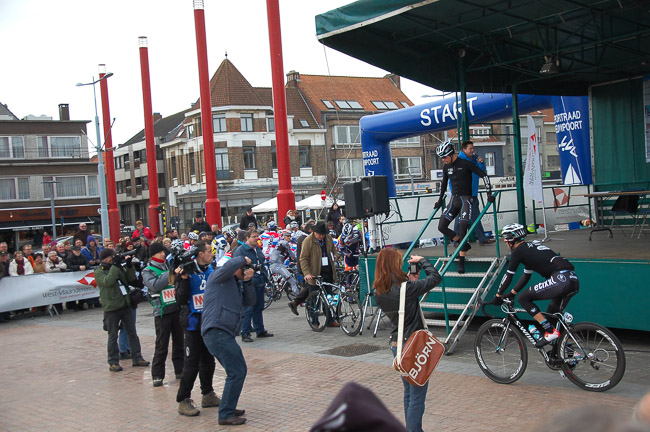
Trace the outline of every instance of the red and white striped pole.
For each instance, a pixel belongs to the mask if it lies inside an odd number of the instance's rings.
[[[112,124],[110,114],[107,79],[103,79],[106,74],[106,68],[104,64],[99,64],[99,80],[102,104],[103,124],[105,149],[103,153],[105,160],[105,170],[109,208],[108,213],[110,238],[117,244],[120,238],[120,221],[119,210],[117,206],[114,158],[112,148]]]
[[[157,174],[157,169],[154,133],[150,79],[148,55],[148,42],[147,37],[142,36],[138,38],[140,56],[143,100],[147,164],[148,181],[149,191],[149,206],[148,211],[149,221],[149,226],[152,233],[161,232],[159,224],[159,200]]]
[[[215,155],[212,119],[212,108],[208,66],[206,36],[204,8],[204,4],[203,0],[193,0],[194,11],[198,66],[200,90],[201,121],[202,125],[202,135],[204,151],[206,184],[206,192],[207,198],[205,203],[206,213],[206,220],[210,225],[216,223],[221,229],[222,223],[220,202],[218,198],[217,187]]]
[[[277,198],[279,219],[289,210],[295,210],[295,194],[292,188],[288,137],[287,116],[282,53],[282,43],[278,0],[267,0],[267,12],[272,73],[273,103],[275,123],[276,147],[279,187]]]

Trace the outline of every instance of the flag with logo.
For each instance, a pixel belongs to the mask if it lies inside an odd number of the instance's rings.
[[[528,197],[537,202],[543,201],[543,193],[541,175],[539,160],[539,140],[537,134],[537,129],[531,115],[527,116],[528,132],[528,147],[525,171],[524,174],[524,192]]]

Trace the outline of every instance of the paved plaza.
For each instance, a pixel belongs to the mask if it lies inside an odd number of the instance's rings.
[[[248,375],[239,405],[246,410],[247,424],[239,427],[219,426],[217,408],[201,409],[201,415],[193,418],[179,416],[175,399],[179,382],[174,379],[171,361],[167,363],[167,376],[163,387],[153,388],[150,368],[132,368],[129,361],[121,361],[125,371],[111,374],[106,363],[106,334],[102,329],[102,313],[99,309],[77,312],[66,311],[59,317],[42,316],[19,318],[0,326],[1,354],[0,431],[122,431],[141,430],[164,431],[213,431],[234,429],[240,431],[305,431],[319,418],[335,395],[346,382],[355,381],[371,389],[399,419],[403,421],[401,381],[391,367],[392,357],[387,347],[389,331],[387,321],[382,320],[377,337],[365,328],[363,335],[348,337],[340,329],[328,328],[319,334],[309,329],[301,308],[299,317],[292,316],[284,299],[265,311],[266,327],[276,336],[242,345],[248,366]],[[637,400],[650,389],[650,344],[645,333],[624,332],[620,336],[627,351],[627,371],[623,381],[607,393],[592,393],[581,390],[544,366],[536,353],[529,351],[529,367],[522,379],[513,385],[498,385],[486,378],[477,367],[471,347],[477,324],[473,324],[452,356],[445,356],[430,381],[424,424],[425,431],[524,431],[540,417],[541,398],[547,413],[586,404],[604,404],[616,408],[625,416],[630,415]],[[151,361],[154,349],[154,332],[151,306],[144,304],[138,310],[137,325],[144,357]],[[215,390],[220,394],[226,376],[218,364],[214,379]],[[324,352],[335,348],[343,354],[368,353],[349,357]],[[200,405],[201,396],[197,381],[192,398]]]

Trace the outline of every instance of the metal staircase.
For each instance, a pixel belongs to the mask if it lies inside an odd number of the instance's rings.
[[[452,271],[445,271],[442,284],[435,288],[421,299],[421,306],[424,312],[432,312],[443,313],[445,319],[427,319],[426,323],[430,326],[442,326],[446,328],[447,338],[443,341],[447,349],[446,353],[451,354],[477,312],[476,306],[479,299],[483,299],[493,285],[499,278],[505,264],[503,259],[489,257],[485,258],[475,258],[467,257],[466,262],[466,268],[472,270],[462,274]],[[435,264],[436,269],[441,272],[450,261],[448,257],[438,258]],[[454,315],[455,319],[450,319],[449,315]]]

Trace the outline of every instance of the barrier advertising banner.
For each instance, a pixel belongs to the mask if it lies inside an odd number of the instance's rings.
[[[94,276],[94,271],[87,271],[35,274],[12,277],[8,276],[0,279],[0,312],[43,306],[89,298],[98,297],[99,293]]]
[[[564,185],[584,185],[593,184],[591,164],[591,156],[589,126],[589,114],[588,97],[574,97],[559,96],[553,97],[554,119],[562,176]]]

